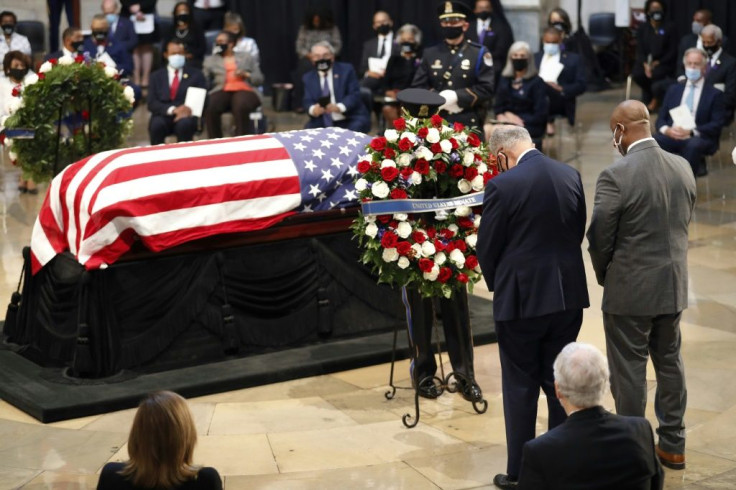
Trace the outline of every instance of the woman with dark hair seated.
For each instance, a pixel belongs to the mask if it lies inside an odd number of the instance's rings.
[[[572,27],[569,15],[563,8],[555,8],[548,14],[548,27],[554,27],[562,33],[562,47],[564,51],[571,52],[578,52],[578,46],[575,37],[571,35]]]
[[[173,28],[163,34],[163,41],[162,46],[167,46],[169,41],[174,40],[179,40],[184,44],[187,54],[187,65],[196,68],[201,69],[206,52],[206,40],[203,32],[193,20],[191,7],[189,3],[185,1],[180,1],[176,3],[172,12],[174,20]]]
[[[548,100],[545,83],[537,74],[537,69],[528,44],[522,41],[516,41],[510,48],[507,58],[507,62],[502,73],[495,99],[494,110],[497,121],[522,126],[527,129],[538,148],[541,148],[541,141],[545,133],[548,114]],[[485,128],[488,137],[493,132],[494,126],[487,124]]]
[[[394,120],[400,117],[398,102],[390,102],[391,99],[395,99],[398,92],[406,88],[410,87],[418,66],[421,61],[421,38],[422,34],[417,26],[410,24],[405,24],[397,30],[397,38],[400,49],[398,53],[392,53],[388,60],[385,73],[382,82],[385,96],[388,100],[383,104],[382,111],[386,126],[391,128]]]
[[[185,400],[177,394],[169,391],[162,391],[148,395],[140,404],[129,435],[128,444],[129,461],[122,463],[108,463],[103,467],[98,484],[98,490],[135,490],[139,489],[196,490],[222,490],[222,481],[216,469],[209,467],[197,467],[192,464],[194,447],[197,440],[197,434],[191,413]]]

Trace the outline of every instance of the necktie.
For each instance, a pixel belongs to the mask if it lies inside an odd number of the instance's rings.
[[[378,56],[379,58],[383,58],[385,54],[386,46],[386,39],[384,36],[384,38],[380,43],[379,55]]]
[[[322,91],[321,95],[324,97],[331,97],[327,74],[322,77],[323,80],[322,85]],[[326,112],[323,115],[323,119],[326,127],[332,126],[333,123],[331,114]]]
[[[176,96],[179,86],[179,81],[178,70],[176,70],[172,81],[170,87],[170,98],[173,102],[175,100]]]
[[[694,105],[694,101],[695,85],[691,83],[690,88],[690,89],[686,97],[685,102],[686,105],[691,113],[693,113]]]

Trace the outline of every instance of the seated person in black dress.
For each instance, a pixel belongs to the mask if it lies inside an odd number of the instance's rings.
[[[203,32],[193,20],[190,4],[185,1],[181,1],[175,4],[173,11],[174,24],[171,30],[163,33],[163,46],[166,46],[168,42],[175,39],[180,41],[185,45],[187,52],[187,65],[201,69],[203,65],[203,61],[206,53],[206,40]]]
[[[148,395],[139,405],[128,439],[129,461],[107,463],[102,469],[97,488],[102,490],[170,489],[193,490],[222,490],[222,482],[217,470],[211,467],[199,467],[192,464],[194,447],[197,441],[197,434],[192,415],[185,400],[177,394],[169,391],[162,391]]]
[[[528,44],[522,41],[517,41],[510,48],[496,94],[494,110],[497,121],[522,126],[527,129],[538,148],[544,135],[548,116],[548,101],[545,82],[537,74],[537,69]],[[485,131],[488,138],[493,131],[494,126],[486,123]]]
[[[382,108],[383,116],[387,127],[391,128],[393,121],[400,116],[398,103],[390,103],[390,99],[395,99],[398,92],[410,86],[417,68],[421,60],[421,31],[414,25],[405,23],[397,32],[397,37],[399,44],[399,52],[392,54],[387,63],[387,67],[383,80],[384,93],[387,101]]]

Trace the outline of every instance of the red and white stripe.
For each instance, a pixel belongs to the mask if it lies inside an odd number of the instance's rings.
[[[287,151],[278,140],[267,135],[107,151],[87,158],[68,167],[52,181],[33,230],[31,242],[33,273],[37,272],[57,254],[68,250],[88,269],[95,269],[112,263],[129,249],[136,236],[152,251],[160,251],[191,240],[223,233],[250,231],[267,227],[289,216],[301,204],[300,185],[297,170]]]

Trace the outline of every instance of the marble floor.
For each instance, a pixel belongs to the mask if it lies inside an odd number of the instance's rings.
[[[200,433],[194,461],[219,469],[227,489],[462,489],[491,488],[492,475],[505,470],[506,458],[497,345],[476,348],[476,373],[490,405],[486,414],[478,415],[458,395],[446,394],[434,401],[423,401],[420,425],[410,430],[401,425],[401,416],[412,408],[413,398],[408,390],[400,390],[393,401],[383,398],[390,366],[382,365],[214,395],[189,400]],[[734,142],[724,135],[722,161],[711,159],[709,176],[698,180],[698,205],[690,230],[690,302],[682,321],[683,353],[689,390],[687,414],[687,471],[666,471],[666,489],[736,489],[736,382],[736,364],[731,357],[736,349],[736,172],[729,155]],[[97,473],[105,462],[126,459],[126,437],[134,414],[129,410],[43,425],[0,399],[0,488],[47,488],[79,489],[96,487]],[[15,187],[18,173],[5,159],[0,163],[0,316],[16,284],[21,265],[21,248],[28,243],[32,224],[44,195],[19,195]],[[581,156],[569,163],[582,173],[590,214],[597,175],[616,158],[607,121],[615,104],[623,97],[622,89],[584,96],[579,107]],[[597,286],[585,252],[592,307],[586,311],[580,339],[605,348],[600,307],[602,289]],[[279,129],[291,129],[303,123],[300,115],[280,114],[270,118]],[[146,144],[145,114],[141,109],[136,114],[139,124],[130,144]],[[575,139],[568,135],[550,146],[550,153],[572,153]],[[543,432],[546,422],[544,402],[540,400],[538,430]],[[401,362],[397,372],[408,373],[407,362]],[[650,370],[650,387],[653,393],[656,383]],[[475,294],[491,297],[481,286]],[[648,416],[655,421],[650,402]],[[605,406],[613,406],[609,395]]]

